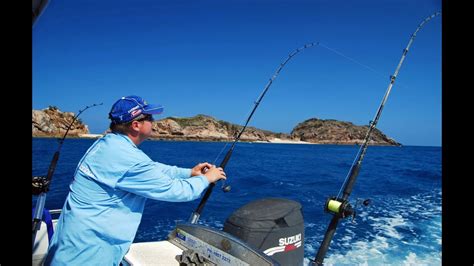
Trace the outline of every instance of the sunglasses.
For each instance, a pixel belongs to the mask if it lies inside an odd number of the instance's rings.
[[[145,115],[144,117],[136,120],[136,121],[143,122],[141,121],[146,121],[153,122],[154,120],[153,116],[151,115]]]

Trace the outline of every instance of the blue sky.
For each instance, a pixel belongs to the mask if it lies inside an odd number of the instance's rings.
[[[333,50],[318,46],[306,49],[291,59],[273,83],[250,122],[251,126],[288,134],[296,124],[310,118],[335,119],[365,126],[373,118],[410,37],[422,20],[441,9],[441,0],[404,0],[350,1],[328,0],[182,1],[139,0],[135,1],[110,0],[60,1],[51,0],[44,12],[32,28],[32,109],[43,109],[51,105],[56,106],[62,111],[76,112],[88,105],[100,102],[104,105],[86,110],[80,117],[93,133],[102,133],[109,127],[108,112],[112,104],[122,96],[139,95],[149,102],[165,105],[164,113],[158,119],[169,116],[188,117],[202,113],[237,124],[244,123],[255,101],[279,65],[291,52],[307,43],[318,42]],[[427,23],[418,34],[405,59],[377,126],[384,133],[405,145],[441,146],[441,15]]]

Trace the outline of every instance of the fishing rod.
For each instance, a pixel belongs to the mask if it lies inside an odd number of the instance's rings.
[[[289,54],[287,58],[283,61],[273,75],[269,80],[262,92],[258,98],[254,103],[253,108],[248,116],[244,125],[240,130],[236,136],[225,156],[219,166],[224,170],[231,156],[235,146],[238,141],[246,128],[249,122],[260,103],[263,98],[277,76],[290,59],[303,50],[314,46],[320,44],[317,42],[312,42],[305,45],[295,50]],[[189,220],[190,223],[195,224],[198,220],[206,203],[207,203],[209,197],[213,190],[215,183],[211,183],[207,189],[197,208],[192,214]],[[225,185],[225,179],[222,185],[222,190],[225,192],[229,192],[232,186],[228,185]]]
[[[33,0],[32,5],[32,26],[34,26],[36,21],[37,21],[37,18],[41,15],[48,4],[49,1],[47,0]]]
[[[92,107],[98,106],[104,104],[102,103],[98,104],[94,104],[90,106],[87,106],[83,109],[79,111],[67,128],[65,133],[59,141],[58,149],[54,154],[51,163],[50,163],[46,177],[42,176],[37,176],[32,178],[32,195],[39,195],[37,201],[32,223],[32,246],[33,250],[37,231],[39,230],[43,214],[47,192],[49,191],[49,187],[57,164],[59,157],[61,148],[68,133],[72,126],[80,115],[86,110]]]
[[[441,14],[440,12],[436,12],[422,21],[412,35],[406,47],[403,51],[402,56],[394,73],[390,78],[390,82],[380,105],[377,111],[374,119],[369,122],[369,128],[363,142],[342,186],[337,196],[328,198],[325,204],[325,211],[333,215],[325,234],[324,238],[313,262],[316,265],[323,265],[323,261],[332,239],[335,233],[339,220],[350,216],[355,217],[355,211],[349,203],[348,200],[360,170],[362,161],[365,155],[370,137],[372,132],[375,128],[381,115],[383,109],[402,64],[417,34],[425,24],[433,18]],[[343,196],[339,196],[343,186]],[[364,205],[368,205],[368,200],[364,201]]]

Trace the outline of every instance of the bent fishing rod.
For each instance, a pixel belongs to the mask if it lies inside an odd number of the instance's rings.
[[[318,42],[314,42],[306,44],[290,53],[287,58],[283,61],[270,79],[264,88],[262,92],[258,98],[254,103],[253,108],[248,116],[244,125],[240,130],[233,141],[231,146],[227,152],[219,166],[224,170],[226,166],[231,157],[233,151],[236,144],[240,139],[249,122],[263,98],[272,84],[283,68],[288,62],[291,59],[297,54],[303,50],[314,46],[319,44]],[[213,190],[215,183],[211,183],[208,187],[198,206],[191,216],[189,222],[193,224],[197,223],[197,222],[208,199]],[[225,185],[225,179],[222,185],[223,192],[229,192],[231,188],[229,185]]]
[[[390,82],[380,105],[377,111],[374,119],[369,122],[369,127],[362,144],[355,159],[337,196],[335,197],[330,197],[326,202],[325,207],[325,211],[333,215],[333,216],[327,229],[323,240],[314,260],[314,265],[323,265],[323,261],[332,239],[335,233],[339,220],[350,216],[355,217],[355,211],[349,203],[348,200],[360,170],[362,161],[363,160],[367,149],[371,134],[375,128],[378,122],[385,104],[404,60],[417,34],[425,24],[433,18],[441,14],[440,12],[436,12],[422,21],[412,35],[406,47],[403,51],[402,56],[395,70],[394,74],[390,76]],[[343,192],[342,197],[339,196],[343,187]],[[369,204],[365,200],[364,205]]]
[[[79,116],[86,110],[92,107],[98,106],[104,104],[102,103],[98,104],[94,104],[90,106],[87,106],[83,109],[79,111],[67,128],[65,133],[59,141],[58,149],[56,151],[53,156],[51,163],[50,163],[46,177],[42,176],[36,176],[32,178],[32,195],[39,195],[37,201],[36,205],[35,212],[32,222],[32,246],[33,250],[37,231],[39,230],[43,214],[47,192],[49,191],[49,187],[59,158],[61,148],[68,133],[71,128]]]

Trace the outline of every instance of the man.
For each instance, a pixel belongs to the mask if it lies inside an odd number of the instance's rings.
[[[152,115],[161,113],[164,109],[159,105],[147,104],[140,96],[128,96],[120,99],[113,105],[109,114],[111,132],[98,140],[89,148],[78,164],[70,189],[49,248],[45,265],[118,265],[130,247],[138,228],[147,198],[158,200],[177,202],[191,201],[197,198],[210,183],[226,178],[224,170],[208,163],[201,163],[190,169],[167,165],[153,161],[142,151],[137,146],[149,137],[152,131]]]

